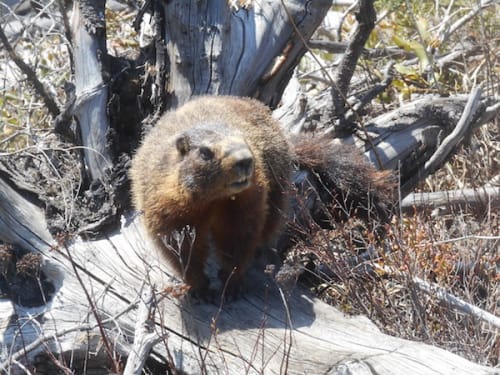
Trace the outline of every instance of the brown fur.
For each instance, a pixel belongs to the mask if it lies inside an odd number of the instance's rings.
[[[346,221],[352,217],[356,217],[366,224],[375,238],[380,239],[385,236],[385,225],[391,220],[395,199],[395,194],[397,186],[395,176],[389,171],[378,171],[366,159],[356,147],[337,143],[325,137],[317,137],[303,134],[299,137],[294,137],[290,140],[294,151],[294,163],[297,169],[294,181],[296,192],[292,197],[292,210],[295,214],[290,218],[286,231],[280,238],[278,249],[282,251],[288,248],[296,242],[306,239],[319,228],[333,229],[336,223]]]
[[[193,100],[174,111],[166,113],[146,137],[133,159],[130,173],[134,203],[137,209],[143,212],[143,222],[150,236],[169,262],[183,277],[194,292],[205,293],[208,283],[204,270],[209,248],[213,245],[221,267],[221,280],[225,283],[230,275],[229,293],[235,292],[259,245],[264,245],[273,239],[282,225],[287,202],[286,192],[291,172],[291,154],[288,144],[266,106],[254,100],[223,96],[217,97],[201,97]],[[194,230],[194,238],[183,242],[176,250],[169,238],[172,233],[183,231],[186,226]]]
[[[291,139],[295,155],[294,162],[299,170],[313,171],[314,177],[319,180],[315,183],[324,189],[321,199],[323,203],[330,207],[330,213],[335,215],[335,219],[345,219],[356,211],[357,216],[361,216],[365,219],[376,219],[382,222],[388,222],[392,208],[391,204],[394,200],[396,181],[391,171],[379,171],[369,162],[355,146],[344,144],[335,143],[329,139],[303,135],[299,138]],[[335,213],[331,203],[337,203],[339,208]]]

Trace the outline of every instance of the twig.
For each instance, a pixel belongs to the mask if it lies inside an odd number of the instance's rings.
[[[448,22],[451,17],[451,15],[450,14],[455,3],[455,0],[451,0],[453,1],[450,1],[446,10],[443,16],[442,17],[442,21],[437,33],[437,35],[441,35],[447,26]]]
[[[464,189],[426,193],[412,193],[404,198],[401,203],[401,207],[406,210],[428,208],[433,208],[438,206],[459,205],[471,205],[489,204],[493,206],[500,205],[500,188],[488,186],[477,189]]]
[[[367,58],[372,59],[385,57],[410,59],[415,57],[414,53],[406,51],[398,47],[390,46],[392,47],[378,48],[367,48],[363,47],[362,51],[362,55]],[[348,47],[348,43],[344,42],[340,42],[321,40],[315,39],[308,42],[310,48],[315,49],[320,49],[326,51],[330,53],[339,54],[344,53]]]
[[[154,346],[161,341],[161,339],[156,332],[152,331],[151,320],[152,311],[156,308],[154,294],[152,290],[148,289],[143,295],[139,305],[139,309],[137,315],[137,320],[134,335],[134,343],[127,360],[123,375],[138,375],[142,374],[142,370],[149,354],[153,347]]]
[[[448,306],[452,307],[466,314],[488,323],[497,328],[500,329],[500,318],[473,305],[464,301],[448,292],[442,287],[436,284],[427,282],[417,277],[413,277],[413,282],[419,289],[443,302]]]
[[[405,195],[420,181],[424,179],[438,169],[452,150],[462,139],[467,130],[470,128],[473,117],[479,104],[479,100],[481,92],[480,87],[475,87],[472,92],[465,107],[461,117],[453,131],[446,137],[434,153],[425,164],[424,166],[420,167],[418,171],[405,181],[401,188]]]
[[[4,32],[3,28],[0,24],[0,39],[13,62],[17,65],[22,72],[27,76],[28,80],[33,86],[38,95],[40,95],[46,106],[51,115],[55,118],[60,112],[58,107],[56,103],[49,92],[45,88],[41,81],[37,78],[36,72],[19,57],[13,48]]]
[[[345,107],[347,94],[350,84],[357,62],[363,51],[365,43],[374,27],[376,19],[376,13],[373,4],[374,0],[359,0],[359,8],[356,13],[356,17],[358,24],[355,32],[344,55],[343,55],[337,71],[334,78],[336,85],[332,87],[332,95],[335,113],[337,116],[342,115],[345,111]]]
[[[359,2],[359,0],[355,0],[350,4],[347,10],[345,10],[340,18],[338,23],[338,27],[335,34],[338,41],[342,41],[342,27],[346,17],[350,13],[355,9]]]
[[[55,340],[60,337],[64,336],[70,333],[77,331],[90,331],[94,329],[100,324],[97,323],[92,324],[83,324],[63,330],[59,330],[53,334],[47,335],[42,335],[23,348],[9,356],[9,358],[3,362],[0,363],[0,370],[2,371],[8,368],[10,364],[24,356],[28,353],[36,349],[38,346],[51,340]],[[106,324],[109,322],[115,322],[117,318],[128,312],[136,306],[139,302],[138,300],[131,303],[122,311],[110,318],[102,320],[101,324]]]
[[[382,81],[374,84],[369,90],[365,92],[361,95],[355,97],[355,102],[350,102],[350,109],[346,112],[345,117],[348,121],[355,121],[358,115],[357,115],[361,110],[364,107],[374,99],[378,95],[384,91],[389,87],[392,82],[394,74],[393,70],[394,62],[390,61],[384,69],[384,76]],[[373,149],[375,149],[372,144]]]
[[[290,11],[283,0],[281,0],[281,3],[290,23],[294,29],[294,30],[301,40],[306,50],[311,53],[311,55],[315,61],[319,66],[321,70],[325,75],[325,76],[329,81],[331,85],[336,85],[335,80],[331,76],[328,71],[324,66],[315,53],[312,52],[308,42],[304,37],[299,29],[290,12]]]
[[[139,9],[137,14],[133,22],[134,31],[139,32],[141,27],[141,23],[145,14],[151,7],[152,0],[146,0],[140,9]]]
[[[94,302],[89,293],[83,281],[80,276],[75,262],[72,257],[71,253],[66,245],[64,247],[67,255],[73,269],[74,274],[78,281],[84,293],[96,320],[101,336],[102,341],[112,367],[112,369],[115,373],[119,373],[119,365],[115,360],[114,351],[108,338],[105,331],[104,325],[101,319],[98,314],[97,307]]]
[[[288,332],[288,336],[289,342],[285,345],[284,349],[284,361],[281,366],[280,370],[285,374],[288,373],[289,362],[290,360],[291,352],[293,345],[293,324],[290,311],[290,308],[282,288],[278,286],[278,289],[285,309],[287,322],[289,326]],[[287,329],[285,329],[284,336],[284,341],[286,344],[287,338]]]
[[[451,34],[455,32],[466,23],[475,17],[480,11],[489,6],[495,4],[495,2],[490,0],[485,0],[484,2],[480,0],[480,3],[475,5],[469,12],[450,26],[447,31],[443,26],[439,33],[439,40],[442,42],[447,40]]]
[[[16,360],[11,360],[12,364],[17,366],[22,370],[23,370],[25,374],[29,375],[33,375],[33,373],[25,366],[20,362]],[[0,367],[0,369],[5,369],[2,367]]]
[[[471,240],[471,239],[476,240],[498,241],[500,241],[500,236],[493,236],[473,235],[468,235],[464,236],[445,240],[437,241],[436,241],[432,243],[432,246],[437,246],[443,244],[456,242],[460,241]]]
[[[477,85],[472,91],[459,121],[453,131],[446,137],[438,148],[431,157],[425,164],[423,171],[425,175],[428,175],[436,170],[444,161],[451,151],[451,149],[455,147],[463,137],[469,127],[471,122],[480,102],[481,92],[481,88]]]
[[[497,103],[491,105],[486,108],[477,121],[476,126],[479,126],[493,120],[494,118],[500,114],[500,101],[495,102]]]

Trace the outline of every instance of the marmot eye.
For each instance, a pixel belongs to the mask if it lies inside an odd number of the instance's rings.
[[[208,161],[212,159],[213,159],[214,155],[213,151],[210,148],[206,147],[200,147],[199,150],[200,155],[203,160]]]
[[[184,136],[180,136],[176,141],[176,147],[181,156],[185,156],[190,150],[189,138],[188,137],[183,135]]]

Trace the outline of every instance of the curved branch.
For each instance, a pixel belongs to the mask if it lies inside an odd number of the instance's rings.
[[[27,77],[29,82],[32,84],[37,94],[41,97],[45,104],[49,112],[54,118],[59,115],[60,111],[56,103],[51,94],[47,91],[42,83],[38,78],[35,71],[19,57],[10,43],[4,31],[2,26],[0,24],[0,39],[9,55],[12,60]]]

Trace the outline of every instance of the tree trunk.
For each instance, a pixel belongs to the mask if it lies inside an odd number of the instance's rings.
[[[232,10],[225,1],[205,2],[176,0],[163,3],[164,21],[161,26],[165,33],[166,55],[167,59],[166,74],[169,79],[166,87],[167,107],[175,107],[184,102],[194,95],[210,94],[248,96],[255,97],[271,106],[276,106],[298,61],[306,51],[303,40],[308,40],[323,18],[332,1],[323,0],[310,3],[298,0],[269,2],[265,3],[255,1],[246,9]]]

